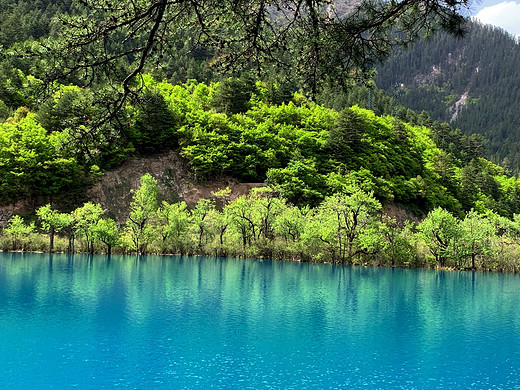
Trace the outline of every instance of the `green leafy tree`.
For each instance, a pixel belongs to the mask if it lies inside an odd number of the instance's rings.
[[[103,207],[99,204],[94,204],[90,202],[86,202],[83,206],[79,207],[73,211],[74,225],[76,233],[82,235],[85,239],[87,246],[87,252],[92,253],[94,252],[94,240],[96,236],[94,232],[96,224],[98,223],[104,213]]]
[[[224,212],[219,212],[217,210],[211,215],[215,228],[216,232],[218,235],[218,248],[216,251],[216,256],[224,256],[228,253],[224,245],[224,236],[229,226],[230,222],[230,218],[231,218],[229,214]]]
[[[176,135],[175,133],[177,121],[164,98],[159,92],[148,91],[136,101],[136,108],[133,114],[133,122],[129,129],[129,138],[138,152],[146,154],[162,151],[167,148],[175,146],[176,142]]]
[[[341,161],[346,161],[347,159],[352,157],[353,153],[358,152],[362,145],[361,141],[364,133],[364,124],[361,116],[351,109],[345,109],[341,111],[337,120],[337,124],[331,129],[328,144],[335,156]]]
[[[255,240],[257,228],[253,208],[250,199],[244,195],[241,195],[234,201],[225,206],[223,212],[228,216],[232,229],[238,233],[241,239],[243,252],[245,252],[247,245],[250,245],[253,240]]]
[[[38,122],[50,133],[56,131],[63,131],[69,128],[75,128],[86,124],[93,119],[94,112],[92,106],[92,96],[89,91],[76,86],[61,86],[51,97],[42,103],[39,107],[37,113]]]
[[[376,248],[380,238],[380,221],[379,214],[382,206],[373,196],[362,191],[358,188],[351,188],[350,195],[338,193],[326,198],[317,211],[307,237],[316,238],[328,248],[333,262],[352,263],[355,257],[362,254],[367,255]]]
[[[289,258],[301,260],[311,259],[309,248],[303,243],[302,237],[305,231],[308,227],[308,220],[312,213],[308,207],[304,207],[300,208],[295,206],[288,205],[284,203],[280,212],[277,216],[274,222],[274,230],[277,238],[282,238],[282,247],[284,250],[283,258]]]
[[[219,82],[217,87],[212,97],[212,104],[215,109],[220,112],[223,112],[229,115],[230,114],[245,113],[249,108],[249,102],[253,93],[256,89],[255,84],[251,78],[234,78],[230,77]]]
[[[325,178],[317,170],[314,163],[310,161],[291,160],[286,168],[282,168],[270,169],[267,173],[267,182],[281,192],[281,195],[288,199],[291,203],[302,206],[305,205],[314,205],[319,203],[324,198],[325,192]]]
[[[15,215],[9,219],[7,228],[5,229],[5,233],[12,237],[12,249],[15,250],[20,249],[25,250],[27,243],[28,238],[35,232],[35,225],[33,221],[31,224],[25,224],[24,220],[18,215]]]
[[[157,213],[159,224],[159,228],[163,243],[163,251],[167,250],[171,253],[185,253],[188,248],[189,237],[190,215],[185,202],[179,202],[171,204],[165,201],[163,201]]]
[[[426,218],[419,224],[417,228],[421,236],[424,240],[430,252],[434,257],[437,264],[442,267],[447,266],[449,261],[456,260],[456,245],[461,235],[461,231],[458,220],[451,213],[444,209],[439,207],[429,212]]]
[[[256,219],[258,222],[258,236],[260,236],[267,240],[272,240],[275,236],[275,229],[274,227],[278,216],[282,211],[285,205],[283,199],[280,199],[277,192],[273,189],[269,187],[262,187],[251,190],[250,196],[251,200],[251,204],[256,214]]]
[[[217,252],[217,256],[223,256],[226,254],[226,250],[224,248],[224,236],[229,226],[230,220],[229,214],[223,212],[219,212],[214,214],[215,224],[219,238],[218,241],[219,246]],[[211,194],[215,197],[217,202],[217,206],[220,205],[220,210],[224,209],[226,205],[230,204],[231,190],[228,186],[227,188],[217,190]]]
[[[256,226],[256,247],[260,255],[264,257],[272,258],[275,247],[274,243],[276,238],[275,231],[276,220],[286,206],[285,201],[279,197],[279,193],[272,188],[268,187],[255,188],[250,191],[249,200],[252,211],[253,222]]]
[[[4,121],[9,117],[10,113],[10,111],[6,104],[1,100],[0,101],[0,121]]]
[[[40,221],[42,229],[49,235],[49,252],[53,253],[54,249],[54,239],[55,235],[70,224],[70,219],[68,215],[52,209],[50,204],[46,204],[48,205],[43,206],[36,210],[36,213]]]
[[[389,260],[392,267],[412,264],[416,264],[415,259],[417,258],[417,254],[413,245],[413,232],[412,234],[413,223],[408,221],[404,223],[400,223],[394,218],[384,215],[383,218],[383,223],[381,226],[381,232],[383,240],[381,244],[382,255],[384,256],[383,260],[385,263]]]
[[[476,269],[476,261],[478,257],[491,257],[493,254],[493,243],[496,238],[494,226],[490,220],[474,211],[475,210],[471,210],[460,223],[461,235],[460,244],[461,244],[464,257],[471,259],[471,269]]]
[[[295,242],[300,240],[303,231],[305,227],[305,216],[310,212],[308,207],[301,208],[294,206],[286,206],[277,217],[274,224],[275,233],[285,239],[283,240]]]
[[[113,219],[109,218],[108,219],[100,218],[90,229],[93,235],[93,239],[97,239],[104,243],[106,247],[106,254],[111,255],[112,248],[120,243],[120,233],[118,227],[116,223]]]
[[[156,180],[148,173],[141,177],[140,182],[140,187],[134,192],[132,200],[130,204],[131,211],[126,223],[126,231],[131,241],[131,248],[140,254],[144,254],[148,245],[154,238],[154,227],[152,223],[158,208],[158,200],[159,188]]]
[[[202,251],[203,246],[203,242],[207,241],[211,239],[212,226],[212,222],[211,214],[215,211],[214,201],[207,199],[200,199],[197,203],[194,209],[191,210],[191,216],[190,221],[195,232],[197,239],[197,247],[199,251]]]
[[[37,195],[52,195],[61,190],[78,186],[82,181],[81,171],[75,159],[63,155],[59,148],[59,134],[48,135],[46,131],[36,120],[35,115],[30,113],[27,109],[19,108],[15,114],[15,117],[6,122],[0,124],[0,195],[3,200],[15,200],[24,197],[29,197]]]

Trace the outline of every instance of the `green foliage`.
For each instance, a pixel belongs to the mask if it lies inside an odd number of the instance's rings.
[[[252,200],[245,196],[240,196],[233,202],[225,206],[223,211],[225,215],[227,215],[229,219],[231,227],[240,237],[244,253],[247,245],[251,245],[252,241],[256,239],[256,234],[257,226],[254,220],[254,210],[252,206]]]
[[[43,231],[57,234],[58,250],[65,250],[63,234],[69,234],[69,252],[76,251],[72,241],[80,240],[79,250],[91,252],[100,250],[100,243],[105,245],[104,253],[110,254],[115,247],[118,252],[202,254],[261,257],[337,263],[415,267],[422,266],[462,269],[516,271],[520,264],[515,256],[520,247],[520,213],[511,220],[491,212],[484,215],[471,210],[462,221],[441,207],[431,211],[425,219],[416,225],[409,221],[398,220],[382,213],[382,205],[373,195],[352,183],[336,194],[327,197],[317,208],[291,206],[271,187],[254,188],[249,195],[242,195],[234,200],[227,200],[222,211],[216,209],[213,200],[201,199],[190,211],[185,202],[157,204],[158,187],[154,178],[147,174],[141,178],[141,186],[135,191],[130,215],[125,225],[119,228],[114,220],[102,218],[103,210],[99,204],[86,203],[71,213],[61,213],[46,205],[37,210]],[[5,249],[19,249],[42,250],[45,246],[41,237],[35,233],[34,223],[27,225],[20,216],[13,216],[0,240]],[[227,198],[230,194],[225,190],[216,193]]]
[[[396,219],[383,214],[382,223],[380,226],[380,231],[382,239],[380,243],[380,260],[382,264],[392,266],[416,266],[420,265],[417,251],[414,245],[414,233],[413,235],[414,224],[409,221],[400,224]]]
[[[250,196],[256,216],[256,220],[259,227],[257,236],[269,240],[273,239],[275,235],[275,222],[277,218],[286,207],[284,200],[279,198],[279,194],[273,188],[267,187],[259,187],[261,188],[252,189]]]
[[[90,228],[94,240],[98,239],[103,242],[106,246],[106,253],[111,254],[112,247],[117,246],[120,242],[120,233],[116,223],[112,218],[106,219],[101,218],[96,221]]]
[[[214,230],[213,227],[211,215],[215,212],[215,207],[213,201],[206,199],[202,199],[198,201],[195,207],[191,212],[190,224],[194,231],[197,238],[197,247],[199,250],[203,247],[203,243],[210,241]]]
[[[85,238],[87,248],[87,252],[93,253],[94,249],[93,244],[96,237],[95,232],[96,228],[95,228],[104,212],[101,205],[88,202],[82,206],[74,210],[72,214],[74,222],[74,227],[76,234]]]
[[[70,225],[71,219],[69,215],[60,212],[52,209],[50,204],[46,204],[48,205],[43,206],[36,210],[36,214],[40,221],[41,227],[45,232],[49,234],[49,252],[53,253],[54,249],[54,236],[62,230]]]
[[[456,245],[461,236],[461,231],[457,219],[449,212],[441,208],[437,208],[428,213],[427,217],[419,224],[417,228],[438,265],[442,267],[447,266],[452,266],[456,264],[458,254]]]
[[[328,145],[339,160],[345,161],[360,150],[362,146],[361,142],[364,131],[364,125],[363,120],[353,109],[346,109],[341,111],[338,117],[336,125],[330,130],[330,134],[328,140]]]
[[[90,120],[94,114],[92,106],[92,95],[87,91],[76,86],[61,86],[53,96],[42,103],[39,107],[37,113],[37,118],[42,127],[46,129],[49,133],[57,131],[62,131],[84,125]]]
[[[306,226],[305,218],[309,213],[309,208],[301,208],[294,206],[287,206],[282,208],[282,209],[275,221],[274,226],[275,233],[283,238],[286,242],[290,242],[294,243],[300,240]]]
[[[330,254],[332,262],[348,263],[352,264],[356,256],[363,254],[367,254],[375,249],[380,239],[380,230],[378,214],[381,209],[381,205],[372,195],[364,192],[358,188],[352,187],[348,195],[339,193],[326,198],[317,210],[309,230],[305,232],[304,239],[309,241],[309,245],[325,245]]]
[[[129,130],[128,139],[134,146],[138,152],[147,154],[161,151],[176,146],[176,128],[177,121],[172,111],[170,111],[167,103],[164,97],[158,92],[148,91],[138,101],[133,115],[132,124]]]
[[[402,54],[399,61],[408,70],[401,88],[383,81],[386,70],[380,71],[379,83],[392,92],[391,99],[371,85],[330,85],[333,74],[324,74],[320,62],[350,77],[371,61],[363,62],[355,72],[346,72],[338,58],[359,58],[348,50],[364,45],[341,34],[341,48],[334,37],[340,20],[316,19],[304,11],[294,23],[324,34],[321,41],[314,35],[285,47],[277,62],[287,61],[293,71],[286,73],[270,68],[265,82],[255,82],[245,73],[207,85],[189,79],[219,80],[204,64],[211,58],[221,64],[245,52],[247,61],[268,58],[240,45],[249,40],[252,31],[229,16],[243,9],[223,2],[203,4],[224,17],[208,27],[210,32],[228,41],[228,22],[232,21],[232,40],[227,47],[219,40],[215,51],[203,46],[190,47],[190,29],[177,32],[174,36],[161,36],[153,53],[168,53],[168,59],[160,58],[152,73],[159,79],[165,77],[186,84],[174,85],[141,73],[145,68],[132,68],[140,62],[133,43],[140,43],[136,33],[121,47],[104,34],[54,61],[43,57],[42,46],[32,40],[24,43],[38,54],[31,59],[18,58],[18,49],[5,51],[0,64],[0,198],[2,202],[46,196],[83,185],[87,173],[94,178],[132,153],[148,154],[178,147],[197,178],[202,180],[230,176],[243,181],[267,182],[276,189],[261,189],[231,202],[227,193],[217,195],[224,207],[221,213],[210,200],[202,200],[191,210],[183,203],[158,205],[158,184],[149,174],[141,179],[141,186],[134,194],[129,217],[122,234],[112,219],[102,219],[102,207],[88,203],[68,215],[44,206],[37,211],[42,230],[49,235],[51,252],[55,235],[69,235],[69,250],[74,251],[74,238],[82,241],[89,252],[101,241],[109,253],[113,247],[140,253],[146,252],[240,254],[336,262],[420,265],[427,246],[439,266],[509,269],[516,264],[513,259],[514,251],[507,248],[518,241],[518,218],[506,219],[520,213],[520,182],[509,174],[518,170],[517,142],[510,138],[505,141],[518,110],[482,86],[490,81],[505,97],[514,94],[518,52],[510,39],[496,29],[470,24],[470,41],[464,48],[444,34],[433,38],[431,54],[445,59],[437,87],[422,77],[431,73],[431,64],[426,55]],[[59,34],[59,27],[48,20],[59,11],[70,11],[70,2],[26,1],[3,0],[0,9],[0,44],[5,47],[27,39]],[[81,12],[63,20],[79,21],[101,29],[83,30],[128,33],[111,23],[132,14],[124,7],[87,0],[83,5],[101,7],[88,18]],[[413,227],[390,218],[380,219],[381,203],[401,203],[419,215],[433,210],[419,226],[420,235],[413,235]],[[14,217],[5,231],[17,249],[26,248],[35,228]],[[82,48],[89,46],[84,59],[114,56],[115,61],[98,72],[90,72],[86,62],[80,73],[62,74],[62,69],[76,66]],[[494,45],[511,54],[498,66],[491,50],[473,47],[483,36],[493,36]],[[413,6],[406,18],[408,33],[421,18],[421,8]],[[455,113],[445,109],[467,91],[471,89],[466,106]],[[508,165],[503,169],[483,158],[484,146],[490,146],[493,160]],[[381,16],[371,7],[362,15],[368,25]],[[417,114],[399,104],[404,101],[432,111]],[[264,2],[245,5],[254,14],[261,16]],[[306,85],[310,87],[302,91],[325,105],[313,103],[294,90]],[[63,84],[41,82],[54,75],[65,76]],[[146,10],[146,3],[123,2],[133,10]],[[49,98],[40,103],[39,88],[48,87]],[[430,119],[451,120],[464,131]],[[383,56],[387,48],[384,38],[375,49]],[[380,3],[382,13],[401,3]],[[424,85],[418,90],[409,87],[421,76]],[[385,20],[379,33],[397,27]],[[320,3],[307,3],[303,6],[321,12]],[[461,61],[468,63],[472,76],[465,76]],[[488,136],[489,141],[468,132],[475,130]],[[146,21],[139,27],[145,34],[151,31]],[[59,46],[51,39],[45,43],[50,50]],[[428,3],[435,17],[439,3]],[[390,60],[390,73],[396,73],[396,61]],[[270,54],[278,46],[268,38]],[[104,14],[116,17],[100,24]],[[119,113],[113,102],[123,102]],[[125,81],[108,85],[107,79]],[[322,92],[316,88],[319,83],[327,86]],[[131,68],[138,78],[127,77]],[[500,109],[490,109],[493,100]],[[262,61],[253,64],[265,69]],[[340,22],[351,25],[348,17]]]
[[[212,96],[212,106],[219,112],[227,113],[228,115],[242,113],[246,112],[250,107],[250,100],[253,93],[257,90],[254,81],[249,78],[244,78],[240,79],[231,77],[221,81],[216,85],[216,89]]]
[[[188,251],[190,238],[188,234],[188,229],[190,225],[190,215],[185,202],[180,202],[172,204],[164,201],[158,211],[158,217],[159,231],[162,241],[161,245],[163,253],[178,253],[183,254]]]
[[[478,257],[491,259],[495,253],[493,249],[493,241],[496,237],[494,227],[491,221],[483,216],[472,210],[465,217],[460,223],[462,234],[460,241],[461,249],[464,260],[468,258],[471,259],[471,269],[476,269],[476,261]]]
[[[15,215],[9,219],[7,228],[3,231],[12,239],[12,250],[25,250],[29,242],[29,238],[35,231],[35,225],[33,221],[31,224],[25,224],[24,220],[18,215]]]
[[[0,101],[0,122],[5,121],[10,115],[10,111],[6,104],[1,100]]]
[[[483,158],[483,153],[495,163],[501,163],[506,156],[511,167],[516,175],[520,166],[519,142],[517,136],[520,111],[518,107],[518,94],[516,86],[520,76],[517,65],[520,60],[520,47],[514,37],[497,27],[482,24],[477,21],[468,21],[468,31],[463,39],[458,39],[448,34],[440,33],[427,40],[419,41],[402,50],[395,51],[384,64],[378,67],[377,85],[385,90],[388,94],[395,95],[402,105],[417,111],[427,110],[435,120],[450,122],[453,128],[462,130],[450,131],[440,134],[439,147],[451,152],[452,145],[458,144],[459,151],[464,151],[468,161],[475,156]],[[487,139],[484,144],[479,138],[479,134]]]
[[[291,160],[286,168],[272,169],[267,172],[267,182],[276,187],[284,197],[288,199],[291,203],[301,205],[314,205],[319,203],[325,197],[325,179],[317,172],[314,162],[308,161]]]
[[[41,37],[46,36],[51,32],[52,25],[51,18],[59,12],[64,12],[70,10],[70,0],[61,1],[57,2],[49,0],[42,0],[35,2],[31,1],[7,0],[3,0],[0,5],[0,46],[9,47],[15,43],[24,41],[28,39],[37,39]]]
[[[209,77],[202,64],[207,63],[219,70],[230,73],[242,70],[265,74],[276,73],[276,78],[291,79],[315,97],[322,84],[345,85],[347,80],[369,78],[375,63],[385,58],[393,48],[414,41],[424,34],[434,33],[438,28],[460,36],[465,22],[459,11],[468,5],[468,0],[436,1],[418,0],[404,3],[366,1],[347,6],[342,2],[331,7],[329,0],[302,1],[246,1],[232,2],[209,0],[198,3],[187,3],[180,7],[174,2],[165,1],[153,2],[126,0],[84,0],[74,5],[69,13],[55,20],[56,38],[37,42],[26,42],[25,51],[45,62],[48,79],[75,78],[83,85],[90,85],[101,80],[113,85],[121,85],[122,94],[114,94],[109,105],[116,105],[141,88],[139,82],[144,71],[154,69],[156,74],[169,76],[178,81],[183,81],[193,73],[205,79]],[[240,92],[232,96],[232,105],[223,104],[226,110],[230,107],[239,107],[249,99],[238,96],[243,90],[232,85],[230,90]],[[33,19],[28,16],[22,20]]]
[[[65,216],[65,214],[59,212],[59,211],[52,209],[50,204],[46,204],[48,205],[43,206],[36,210],[36,214],[40,220],[42,229],[49,234],[51,232],[58,233],[64,228],[68,225],[69,221]]]
[[[147,247],[152,240],[155,234],[152,222],[158,207],[158,198],[159,188],[156,180],[149,174],[145,174],[140,180],[140,187],[134,193],[130,206],[131,210],[127,221],[125,230],[129,241],[128,242],[130,249],[142,254],[146,253]]]
[[[43,194],[47,195],[82,184],[82,177],[80,167],[74,158],[62,154],[59,148],[59,134],[48,134],[45,129],[38,124],[34,114],[28,113],[27,110],[20,109],[15,113],[15,117],[6,122],[0,124],[0,194],[3,201],[12,200]]]
[[[354,185],[373,193],[380,201],[401,203],[418,214],[440,206],[459,216],[472,209],[482,212],[490,209],[507,216],[520,212],[520,192],[516,179],[509,178],[506,171],[480,157],[481,140],[476,137],[467,137],[445,125],[431,121],[426,112],[414,117],[414,122],[432,126],[412,125],[390,116],[377,116],[373,112],[355,106],[338,112],[311,102],[296,94],[287,104],[273,105],[269,103],[268,84],[251,84],[254,91],[242,113],[217,113],[212,105],[225,83],[206,85],[192,80],[182,86],[156,81],[150,76],[143,76],[143,95],[135,100],[135,105],[127,105],[126,116],[120,117],[121,123],[128,123],[126,140],[117,137],[115,127],[90,128],[89,121],[99,114],[90,107],[88,91],[74,86],[60,87],[51,99],[44,103],[37,116],[24,109],[17,110],[12,118],[0,125],[1,192],[6,200],[24,196],[49,195],[81,184],[82,171],[93,177],[100,174],[98,162],[102,168],[117,163],[127,155],[131,144],[140,153],[152,153],[180,145],[180,152],[196,177],[201,180],[231,176],[243,181],[268,182],[293,204],[316,206],[326,197]],[[42,127],[37,118],[49,128]]]

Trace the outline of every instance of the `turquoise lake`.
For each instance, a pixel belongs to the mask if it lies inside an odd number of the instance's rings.
[[[519,275],[336,266],[332,265],[203,257],[133,257],[0,253],[0,389],[97,389],[101,388],[166,389],[246,388],[255,389],[303,388],[432,389],[490,388],[503,389],[520,388],[520,279]]]

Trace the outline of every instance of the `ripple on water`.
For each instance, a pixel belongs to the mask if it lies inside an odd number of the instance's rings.
[[[2,388],[194,388],[383,388],[387,389],[460,388],[520,388],[520,316],[516,299],[520,284],[518,276],[407,270],[379,269],[218,258],[145,257],[139,260],[113,256],[109,262],[102,255],[90,258],[53,255],[51,268],[49,258],[0,254],[0,330],[2,335],[0,381]]]

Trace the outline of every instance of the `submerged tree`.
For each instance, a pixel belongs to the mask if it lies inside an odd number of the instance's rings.
[[[476,269],[476,258],[486,256],[490,257],[493,253],[492,244],[496,238],[494,226],[490,220],[472,210],[471,210],[460,223],[461,231],[461,240],[463,255],[471,259],[471,269]]]
[[[120,236],[118,228],[116,223],[113,219],[109,218],[108,219],[100,218],[91,228],[91,230],[94,238],[99,240],[105,244],[107,252],[106,251],[107,255],[111,255],[112,248],[119,243]]]
[[[25,224],[23,219],[19,215],[15,215],[9,219],[7,229],[6,227],[4,231],[12,238],[12,249],[15,250],[20,249],[24,250],[28,237],[35,232],[35,225],[33,221],[31,224]]]
[[[445,209],[438,207],[427,214],[427,216],[418,226],[419,234],[421,235],[431,253],[434,257],[437,264],[442,267],[448,265],[448,260],[456,259],[455,252],[456,241],[461,237],[461,231],[458,219]]]
[[[41,207],[35,211],[40,220],[41,226],[45,232],[49,234],[49,251],[51,254],[54,250],[54,239],[55,235],[70,224],[71,219],[68,214],[62,213],[57,210],[52,209],[50,204]]]
[[[243,251],[245,251],[248,244],[250,245],[252,240],[256,239],[256,227],[253,207],[251,198],[241,195],[236,200],[225,206],[223,212],[227,215],[230,222],[231,228],[237,232],[241,238]]]
[[[205,237],[207,239],[211,231],[212,219],[210,216],[213,214],[215,209],[214,202],[208,199],[200,199],[194,208],[191,212],[191,219],[190,219],[193,229],[195,232],[198,250],[201,251],[203,246],[203,241]]]
[[[361,254],[367,254],[375,248],[380,240],[380,211],[382,206],[370,193],[366,193],[358,188],[352,187],[349,194],[338,193],[326,198],[317,210],[309,230],[306,234],[308,239],[316,238],[329,249],[332,262],[352,263],[355,257]]]
[[[171,204],[165,201],[163,201],[157,213],[157,219],[159,223],[158,233],[162,239],[162,252],[177,253],[184,254],[189,240],[188,230],[190,222],[190,217],[187,205],[184,201]]]
[[[87,245],[87,252],[94,253],[94,239],[97,238],[93,229],[99,221],[104,212],[104,211],[101,205],[96,203],[86,202],[84,205],[74,210],[72,214],[75,222],[75,231],[84,237]]]

